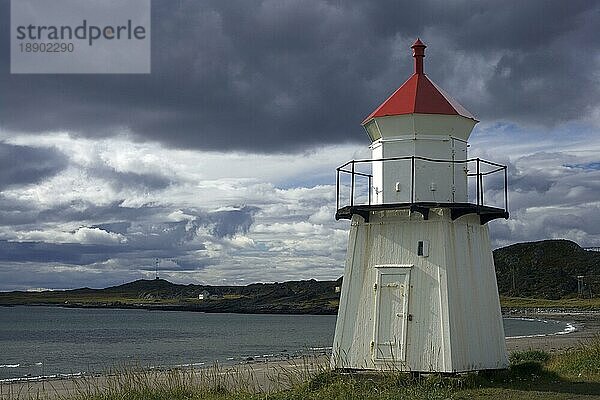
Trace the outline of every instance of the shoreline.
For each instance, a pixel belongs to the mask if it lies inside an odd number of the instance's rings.
[[[540,350],[552,353],[563,352],[567,350],[577,348],[582,344],[600,335],[600,312],[595,311],[563,312],[558,312],[554,310],[552,311],[511,313],[502,317],[515,318],[528,318],[557,320],[571,324],[575,330],[568,333],[539,336],[526,336],[510,337],[506,338],[507,352],[533,350]]]
[[[231,314],[282,315],[337,315],[337,309],[325,309],[321,307],[296,309],[292,307],[274,308],[269,308],[261,306],[243,308],[230,307],[214,308],[206,308],[198,304],[180,303],[109,303],[70,303],[40,302],[4,303],[0,302],[0,307],[51,307],[73,309],[105,309],[128,310],[167,311],[176,311],[215,314]],[[559,316],[566,315],[600,315],[600,308],[578,307],[567,306],[561,307],[517,307],[501,306],[502,317],[519,317],[549,315]]]
[[[277,309],[259,308],[247,309],[242,308],[233,310],[226,308],[221,309],[209,308],[201,308],[195,305],[183,304],[79,304],[71,303],[67,304],[59,303],[26,303],[4,304],[0,303],[0,307],[46,307],[76,309],[104,309],[127,310],[166,311],[174,311],[213,314],[270,315],[337,315],[337,310],[324,310],[320,308],[299,310],[286,308],[287,309]]]

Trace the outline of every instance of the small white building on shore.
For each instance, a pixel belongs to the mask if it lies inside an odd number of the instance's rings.
[[[208,300],[210,297],[210,292],[206,291],[208,290],[204,290],[198,294],[198,300]]]

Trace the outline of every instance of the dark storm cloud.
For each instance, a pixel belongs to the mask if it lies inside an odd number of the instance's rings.
[[[365,140],[358,123],[412,72],[409,44],[419,35],[429,44],[425,68],[433,79],[454,94],[482,120],[508,120],[545,125],[580,119],[600,100],[597,78],[599,3],[586,1],[441,2],[437,1],[341,2],[313,1],[186,1],[159,0],[152,2],[152,75],[10,75],[7,57],[0,62],[0,85],[4,98],[0,113],[3,128],[27,132],[66,130],[75,135],[104,136],[130,130],[142,140],[156,140],[171,146],[221,150],[276,151],[296,151],[321,144]],[[0,24],[1,50],[8,55],[9,1],[1,0],[0,13],[5,23]]]
[[[167,261],[159,260],[159,274],[162,274],[166,272],[181,272],[198,271],[210,265],[214,265],[219,260],[215,258],[207,258],[203,259],[193,258],[187,259],[185,256],[181,257],[169,258]],[[151,262],[139,267],[139,271],[145,271],[154,272],[156,269],[156,264]]]
[[[124,200],[114,201],[106,205],[97,205],[87,201],[82,200],[79,200],[40,211],[36,218],[40,222],[52,222],[91,221],[136,220],[150,217],[160,211],[162,211],[162,207],[151,205],[144,205],[140,207],[129,207],[123,205]]]
[[[36,222],[35,219],[37,212],[29,202],[16,199],[9,199],[4,196],[0,190],[0,226],[7,226],[24,224]]]
[[[0,239],[0,261],[23,262],[36,262],[51,263],[56,262],[80,265],[84,265],[107,260],[115,251],[115,246],[105,245],[89,245],[74,243],[62,243],[58,244],[54,243],[36,242],[11,242]]]
[[[600,170],[600,162],[589,162],[591,163],[575,164],[566,164],[565,166],[569,168],[576,168],[584,170]]]
[[[126,172],[118,171],[106,165],[100,165],[87,169],[90,175],[107,181],[115,190],[119,191],[127,188],[147,191],[148,190],[157,190],[164,189],[173,183],[172,179],[163,175],[148,173],[144,173]]]
[[[98,270],[91,269],[87,270],[78,269],[68,270],[64,270],[59,273],[51,269],[33,263],[24,265],[20,263],[16,264],[5,265],[0,271],[0,282],[3,282],[2,289],[6,291],[19,290],[26,290],[32,288],[39,288],[58,289],[87,287],[102,288],[124,283],[130,281],[141,278],[139,271],[128,270],[126,269],[108,270],[98,273]],[[25,268],[29,273],[23,273]]]
[[[256,207],[246,206],[236,210],[219,211],[209,214],[208,218],[213,224],[212,232],[217,238],[230,237],[240,233],[247,233],[249,229],[254,222],[254,215],[260,210]]]
[[[63,170],[67,165],[67,160],[64,154],[53,148],[39,148],[15,145],[10,144],[0,141],[0,190],[9,186],[24,185],[38,182],[46,178],[53,176]]]
[[[96,230],[91,233],[118,234],[121,238],[118,243],[50,243],[42,241],[14,241],[0,240],[0,262],[19,262],[62,263],[78,265],[86,265],[102,262],[116,258],[141,259],[146,258],[173,258],[179,267],[173,269],[182,270],[200,266],[202,260],[186,258],[187,252],[206,249],[202,243],[193,242],[198,236],[199,228],[206,228],[215,238],[220,239],[247,232],[254,221],[253,216],[259,209],[255,207],[247,207],[210,213],[198,211],[189,219],[173,222],[156,220],[168,209],[155,207],[138,210],[125,207],[118,212],[119,204],[114,204],[110,207],[97,207],[100,212],[92,213],[82,212],[86,220],[91,220],[93,216],[100,220],[111,218],[117,221],[92,224],[88,227]],[[152,210],[157,214],[153,216],[156,221],[129,222],[135,220],[136,214],[145,216],[150,220]],[[127,217],[129,221],[118,221],[118,217]],[[47,211],[41,214],[60,212],[56,208],[53,212]],[[73,218],[78,215],[71,215],[67,218]],[[78,240],[76,234],[72,240]],[[103,235],[99,240],[105,240]],[[107,213],[112,209],[112,214]],[[68,216],[63,214],[63,218]]]
[[[108,222],[124,220],[131,221],[142,220],[167,210],[162,207],[150,204],[137,207],[129,207],[123,205],[124,200],[114,201],[105,205],[98,205],[82,200],[73,201],[50,208],[41,209],[27,201],[9,200],[4,198],[0,194],[0,225],[19,226],[31,224],[35,226],[51,222],[74,222],[99,221]]]
[[[532,168],[523,170],[517,167],[514,162],[508,160],[506,163],[508,170],[508,183],[511,191],[523,193],[534,191],[539,194],[543,194],[548,192],[556,182],[556,179],[553,175],[554,171],[551,169],[536,169]],[[556,156],[557,158],[561,155],[555,154],[550,154],[541,152],[535,155],[521,158],[521,162],[525,159],[529,162],[535,162],[535,158],[551,157]],[[504,186],[504,182],[502,182],[502,189]],[[486,188],[488,188],[487,183],[486,184]],[[498,176],[493,177],[498,178]]]
[[[132,223],[127,221],[122,221],[118,222],[115,222],[99,224],[90,227],[94,228],[98,228],[106,231],[115,233],[119,234],[123,234],[127,233],[128,229],[131,227]]]
[[[515,175],[511,176],[510,182],[510,186],[511,190],[518,192],[524,192],[535,191],[541,194],[545,193],[549,191],[554,182],[550,177],[544,174],[538,173],[531,173],[529,174],[523,174]]]

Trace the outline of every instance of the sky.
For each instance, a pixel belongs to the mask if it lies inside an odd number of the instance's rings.
[[[600,246],[600,3],[589,1],[415,1],[152,0],[152,74],[74,75],[11,75],[9,57],[10,1],[0,1],[0,107],[0,291],[103,287],[154,276],[157,259],[160,277],[179,283],[230,285],[305,279],[336,279],[343,274],[349,222],[335,220],[335,168],[350,159],[369,158],[369,142],[360,122],[409,77],[413,70],[410,46],[418,36],[426,44],[425,73],[480,120],[470,138],[469,154],[508,165],[510,218],[489,223],[493,247],[552,238],[565,238],[586,246]]]

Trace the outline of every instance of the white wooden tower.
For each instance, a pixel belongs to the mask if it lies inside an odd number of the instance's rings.
[[[487,223],[496,218],[507,218],[506,166],[467,156],[468,139],[477,121],[469,112],[428,78],[423,72],[424,44],[418,39],[412,46],[415,65],[415,73],[362,123],[371,140],[372,160],[351,160],[336,170],[338,199],[336,219],[351,219],[348,248],[331,363],[334,368],[453,372],[504,368],[508,365],[503,325]]]

